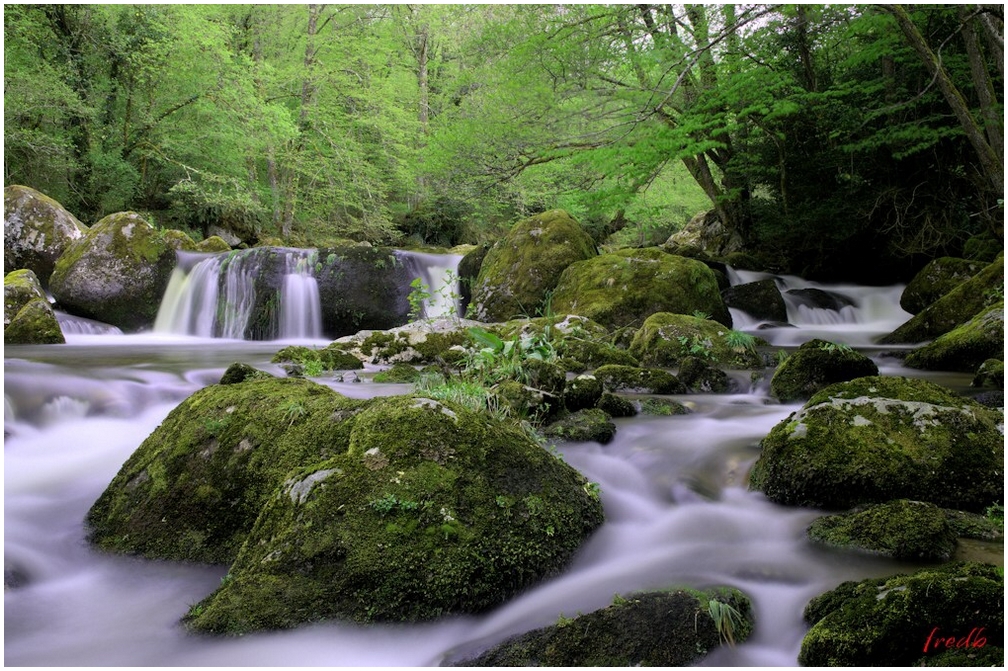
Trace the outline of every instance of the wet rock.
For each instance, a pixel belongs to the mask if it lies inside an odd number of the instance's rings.
[[[965,323],[940,336],[933,341],[909,353],[904,363],[909,367],[927,370],[947,370],[963,372],[973,372],[987,360],[991,358],[1004,355],[1004,301],[988,308]]]
[[[829,386],[816,394],[799,410],[775,426],[762,442],[762,453],[750,473],[750,486],[777,503],[847,510],[859,504],[903,498],[930,502],[945,507],[979,512],[1002,498],[1004,470],[1004,439],[999,427],[1002,415],[926,380],[875,376]]]
[[[1004,579],[997,566],[977,563],[954,563],[905,575],[843,583],[835,589],[813,599],[805,609],[804,618],[812,626],[802,641],[798,662],[806,666],[889,666],[908,667],[925,665],[978,666],[1003,664],[1004,616]]]
[[[727,307],[742,310],[756,320],[781,323],[788,321],[787,308],[780,291],[772,278],[766,279],[730,287],[722,291],[722,297]]]
[[[619,391],[633,393],[658,394],[681,394],[686,392],[686,387],[673,375],[665,370],[654,368],[642,368],[619,365],[606,365],[595,370],[595,377],[602,383],[605,390],[613,392]]]
[[[603,609],[571,618],[562,618],[557,624],[517,636],[474,658],[458,662],[457,666],[525,666],[579,667],[584,666],[627,667],[641,666],[678,667],[695,664],[711,650],[723,644],[733,645],[746,639],[752,630],[751,603],[745,595],[733,588],[715,588],[707,591],[681,590],[643,593],[616,599],[613,604]]]
[[[564,404],[567,410],[574,412],[580,410],[594,407],[601,397],[603,390],[602,383],[592,375],[581,375],[577,377],[567,381],[563,396]]]
[[[412,383],[419,379],[421,374],[416,368],[409,364],[401,363],[395,363],[391,368],[379,372],[373,377],[373,381],[377,383]]]
[[[231,251],[231,245],[221,237],[216,235],[213,235],[197,243],[196,247],[196,251],[202,252],[213,253],[226,252]]]
[[[996,261],[987,266],[974,276],[958,285],[891,333],[881,338],[878,342],[885,344],[917,343],[934,339],[969,321],[978,314],[999,303],[1003,303],[1004,281],[1004,257],[1001,253]]]
[[[699,357],[689,356],[681,361],[677,377],[692,391],[703,393],[726,393],[732,390],[732,384],[727,374]]]
[[[917,314],[963,282],[974,276],[988,264],[975,261],[950,257],[941,257],[931,261],[908,283],[900,298],[900,306],[906,311],[912,314]]]
[[[609,443],[615,435],[616,428],[610,416],[601,409],[591,408],[571,413],[543,428],[543,434],[548,438],[576,442],[584,442],[593,441],[605,444]]]
[[[602,410],[612,417],[616,418],[621,417],[631,417],[636,415],[638,411],[635,404],[627,399],[610,392],[603,392],[598,401],[596,407]]]
[[[47,287],[56,262],[73,241],[81,239],[89,229],[56,201],[30,187],[14,185],[4,188],[5,221],[4,226],[4,269],[5,275],[19,269],[28,269],[34,273],[43,287]]]
[[[641,323],[653,313],[663,312],[689,314],[700,311],[723,325],[731,326],[731,317],[721,297],[714,273],[702,262],[666,253],[656,248],[624,249],[572,264],[561,275],[552,299],[552,308],[558,312],[582,315],[610,329]]]
[[[715,365],[743,368],[763,368],[763,361],[755,347],[769,344],[765,340],[727,328],[720,323],[712,320],[689,315],[660,312],[648,317],[633,338],[628,350],[646,366],[667,367],[679,366],[687,357],[696,357],[704,359]]]
[[[516,223],[505,237],[497,243],[487,252],[472,290],[471,312],[476,319],[486,322],[502,322],[517,317],[534,315],[541,307],[549,292],[555,288],[562,271],[572,263],[595,257],[596,251],[593,240],[568,213],[562,210],[551,210]],[[585,314],[571,309],[570,313]],[[558,305],[554,301],[554,307],[559,313]]]
[[[135,212],[122,212],[107,216],[93,226],[84,236],[72,242],[56,263],[50,282],[50,290],[60,306],[73,314],[105,322],[127,331],[135,331],[152,326],[175,264],[178,241],[157,230]]]
[[[795,300],[795,302],[808,308],[829,310],[838,312],[844,308],[855,305],[853,300],[848,297],[838,293],[815,288],[806,288],[804,289],[795,289],[787,290],[787,295]]]
[[[971,383],[971,387],[990,387],[1003,389],[1004,385],[1004,361],[997,359],[986,359],[977,369],[975,375]]]
[[[850,548],[902,560],[929,561],[946,561],[952,556],[956,546],[956,536],[943,509],[929,503],[901,499],[881,504],[871,504],[857,508],[849,513],[825,516],[817,519],[806,529],[809,539],[827,545]]]
[[[38,279],[31,270],[25,269],[8,273],[4,279],[4,344],[57,344],[66,342],[62,330]]]
[[[415,396],[378,398],[343,424],[350,426],[349,435],[331,448],[331,456],[303,457],[300,466],[286,472],[267,498],[229,574],[216,591],[191,609],[184,621],[190,629],[207,632],[234,633],[283,628],[334,618],[359,621],[423,621],[451,615],[486,611],[563,568],[587,536],[602,523],[602,504],[583,477],[513,426],[451,403]]]
[[[771,380],[770,391],[777,399],[784,402],[808,398],[818,391],[834,383],[846,381],[861,377],[878,375],[878,366],[872,360],[848,347],[819,339],[813,339],[803,344],[777,368]]]
[[[650,397],[642,399],[639,403],[640,405],[640,414],[659,416],[672,416],[689,414],[690,410],[683,404],[671,399]]]
[[[219,384],[224,385],[237,384],[251,378],[264,378],[273,377],[272,375],[241,362],[235,362],[230,365],[222,376]]]

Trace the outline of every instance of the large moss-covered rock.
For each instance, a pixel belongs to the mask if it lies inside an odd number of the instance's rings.
[[[104,550],[153,558],[218,563],[233,561],[264,504],[293,468],[347,451],[353,417],[367,402],[345,398],[327,387],[305,380],[247,376],[240,383],[206,386],[178,405],[130,457],[87,514],[90,541]]]
[[[28,269],[22,269],[7,274],[4,279],[4,344],[53,344],[64,343],[65,339],[56,317],[34,272]]]
[[[833,590],[815,598],[806,607],[804,615],[811,628],[802,641],[798,662],[806,666],[886,666],[909,667],[925,665],[972,666],[1003,665],[1004,617],[1004,582],[1001,568],[992,565],[973,563],[956,563],[922,570],[906,575],[843,583]]]
[[[215,253],[226,252],[231,251],[231,247],[222,237],[215,235],[213,235],[197,243],[196,250],[200,252]]]
[[[756,345],[767,345],[766,341],[731,329],[716,321],[682,314],[659,312],[648,317],[633,338],[628,350],[646,366],[663,367],[677,367],[685,358],[693,356],[703,358],[716,365],[743,368],[763,368],[763,362],[756,349]]]
[[[941,506],[979,512],[1002,497],[1004,470],[1004,438],[997,425],[1002,421],[1000,414],[926,380],[874,376],[832,385],[814,395],[802,408],[775,426],[762,442],[762,452],[750,475],[750,487],[764,492],[773,502],[844,510],[865,503],[904,498],[931,502]]]
[[[552,307],[556,312],[582,315],[611,329],[641,323],[652,314],[662,312],[689,314],[699,311],[709,315],[711,319],[730,327],[731,317],[721,297],[714,273],[702,262],[666,253],[657,248],[624,249],[570,265],[561,275],[552,299]]]
[[[576,442],[594,441],[604,444],[610,443],[616,432],[616,428],[610,416],[601,409],[591,408],[570,413],[543,428],[543,435],[548,438]]]
[[[318,249],[316,278],[322,307],[322,325],[324,333],[337,337],[353,334],[363,329],[389,329],[406,323],[410,312],[409,295],[413,278],[403,262],[392,249],[358,245]]]
[[[1003,302],[1004,282],[1004,257],[1002,253],[996,260],[969,279],[961,283],[924,309],[894,331],[881,338],[879,342],[886,344],[918,343],[933,339],[952,330],[993,305]]]
[[[912,314],[917,314],[960,284],[974,276],[987,265],[976,261],[951,257],[941,257],[931,261],[908,283],[900,298],[900,306],[906,311]]]
[[[992,358],[985,361],[978,367],[971,383],[971,387],[986,387],[1004,390],[1004,361]]]
[[[472,290],[471,313],[476,319],[487,322],[504,321],[517,317],[534,315],[541,307],[549,292],[555,288],[561,272],[571,264],[596,256],[595,245],[591,238],[567,212],[558,209],[548,211],[516,223],[505,237],[497,243],[487,252]]]
[[[50,289],[60,306],[74,314],[103,321],[129,332],[152,326],[176,260],[177,242],[169,240],[165,233],[157,230],[135,212],[121,212],[107,216],[93,226],[85,236],[72,242],[56,263],[50,282]]]
[[[473,659],[461,661],[457,665],[478,667],[495,666],[525,667],[536,666],[565,667],[594,666],[617,667],[653,666],[658,667],[680,667],[694,664],[719,645],[741,642],[748,637],[752,629],[751,603],[745,595],[733,588],[714,588],[704,591],[678,589],[662,592],[651,592],[616,598],[613,604],[603,609],[571,618],[563,618],[557,624],[520,635],[506,641]]]
[[[29,269],[35,273],[43,287],[47,286],[57,260],[72,242],[83,237],[87,230],[86,226],[53,199],[29,187],[13,185],[4,188],[4,269],[5,275],[17,269]]]
[[[861,377],[879,375],[877,365],[870,359],[848,347],[819,339],[814,339],[803,344],[777,368],[771,380],[770,391],[777,399],[783,402],[809,398],[816,392],[834,383],[846,381]]]
[[[973,372],[989,358],[1004,356],[1004,303],[1003,301],[978,314],[967,322],[940,336],[930,343],[916,349],[907,356],[906,365],[913,368],[929,370],[947,370],[963,372]]]
[[[945,561],[951,557],[956,547],[956,534],[943,509],[931,503],[902,499],[880,504],[869,504],[848,513],[824,516],[815,520],[807,529],[807,535],[811,540],[832,546],[856,549],[897,559],[916,561]]]
[[[525,588],[561,570],[585,538],[602,523],[602,509],[593,488],[577,473],[513,426],[456,405],[413,395],[377,399],[353,419],[348,451],[311,461],[286,475],[280,487],[270,495],[226,579],[214,593],[192,608],[185,620],[189,627],[201,631],[231,633],[291,627],[302,623],[333,618],[366,621],[422,621],[456,613],[476,613],[495,607]]]

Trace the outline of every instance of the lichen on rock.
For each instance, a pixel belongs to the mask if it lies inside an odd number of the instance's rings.
[[[11,185],[4,188],[4,271],[6,275],[17,269],[28,269],[34,272],[43,287],[47,287],[56,262],[72,242],[83,237],[88,228],[55,200],[29,187],[18,185]]]

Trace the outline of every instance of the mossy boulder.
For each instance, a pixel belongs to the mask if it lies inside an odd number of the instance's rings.
[[[665,370],[654,368],[644,368],[613,364],[600,367],[594,371],[595,377],[602,382],[605,391],[615,392],[619,391],[632,393],[655,394],[679,394],[686,393],[686,387],[677,377]]]
[[[942,508],[930,503],[900,499],[891,502],[861,506],[850,512],[818,518],[807,529],[808,539],[831,546],[850,548],[901,560],[922,561],[947,561],[956,549],[956,535]]]
[[[990,387],[1003,390],[1004,384],[1004,361],[997,359],[986,359],[977,369],[970,385],[974,387]]]
[[[472,300],[472,287],[476,282],[484,259],[491,246],[487,243],[475,247],[464,254],[458,265],[458,270],[460,294],[460,306],[461,314],[467,314],[468,307]]]
[[[552,307],[556,312],[582,315],[610,329],[640,324],[652,314],[662,312],[689,314],[699,311],[711,315],[711,319],[730,327],[731,317],[721,297],[714,273],[702,262],[666,253],[657,248],[624,249],[572,264],[561,275],[552,299]]]
[[[732,286],[722,291],[722,297],[727,307],[740,310],[757,320],[778,323],[786,323],[788,319],[786,304],[780,291],[772,277],[763,280]]]
[[[4,281],[4,344],[57,344],[64,343],[65,339],[53,310],[35,273],[27,268],[6,274]]]
[[[601,409],[591,408],[570,413],[543,428],[543,435],[550,439],[554,439],[575,442],[595,441],[604,444],[609,443],[615,435],[616,429],[611,417]]]
[[[901,295],[900,306],[906,311],[912,314],[917,314],[960,284],[974,276],[988,264],[966,259],[950,257],[941,257],[931,261],[909,282]]]
[[[771,380],[770,391],[779,401],[786,402],[809,398],[816,392],[832,384],[862,377],[878,375],[878,367],[871,359],[846,346],[819,339],[813,339],[803,344],[777,368]]]
[[[563,396],[564,405],[568,411],[575,411],[595,407],[603,392],[603,385],[597,378],[591,375],[580,375],[567,381]]]
[[[330,345],[322,349],[317,349],[299,345],[290,345],[281,349],[272,357],[271,362],[282,364],[289,374],[295,373],[300,374],[316,368],[319,372],[341,370],[359,370],[364,368],[363,362],[355,355],[345,351],[337,346]]]
[[[546,421],[562,409],[563,405],[561,397],[532,387],[515,380],[504,380],[494,386],[492,391],[497,400],[508,406],[516,417],[528,417],[532,422],[539,423]]]
[[[860,504],[906,498],[969,511],[980,511],[1002,498],[1004,474],[1004,439],[999,427],[1002,415],[926,380],[872,376],[832,385],[815,394],[803,407],[775,426],[762,442],[762,452],[750,474],[750,488],[764,492],[773,501],[784,504],[846,510]]]
[[[220,385],[238,384],[248,379],[259,378],[270,378],[275,377],[268,373],[241,362],[234,362],[226,369],[219,382]]]
[[[373,381],[377,383],[411,383],[417,381],[421,375],[420,371],[410,364],[400,363],[396,363],[389,368],[375,374]]]
[[[656,397],[648,397],[640,400],[640,414],[656,416],[673,416],[690,414],[691,411],[683,404],[672,399]]]
[[[905,362],[908,367],[929,370],[947,370],[963,372],[973,372],[989,358],[1004,356],[1004,302],[1002,301],[978,314],[967,322],[940,336],[933,341],[912,351],[906,358]]]
[[[200,252],[215,253],[231,251],[231,247],[222,237],[215,235],[213,235],[197,243],[196,247],[196,251]]]
[[[439,319],[414,322],[386,330],[364,331],[340,338],[330,346],[353,354],[364,361],[376,364],[391,364],[395,363],[453,365],[460,363],[465,356],[466,348],[473,345],[469,329],[480,324],[470,320]]]
[[[217,590],[190,610],[184,620],[189,628],[203,632],[234,633],[284,628],[327,619],[363,621],[424,621],[455,614],[478,613],[497,606],[524,589],[562,570],[586,537],[602,523],[602,507],[594,491],[581,475],[509,424],[452,404],[413,395],[379,398],[353,418],[347,449],[327,458],[309,459],[286,475],[270,495],[228,575]]]
[[[732,391],[733,385],[727,373],[714,366],[707,360],[699,357],[689,356],[681,361],[677,376],[686,387],[692,391],[703,393],[726,393]]]
[[[752,630],[752,608],[749,598],[734,588],[714,588],[704,591],[677,589],[618,597],[606,608],[571,618],[562,617],[557,624],[516,636],[473,658],[458,662],[457,666],[566,667],[596,666],[611,667],[634,667],[638,666],[679,667],[693,665],[717,646],[744,641]],[[723,615],[722,610],[728,607],[734,612],[729,616]],[[734,618],[729,625],[723,624],[727,618]],[[721,615],[720,623],[715,621],[714,615]]]
[[[617,395],[610,392],[604,391],[595,406],[602,410],[612,417],[617,418],[634,416],[638,413],[636,405],[631,401],[623,397]]]
[[[4,188],[4,275],[19,269],[28,269],[35,273],[43,287],[47,287],[56,262],[73,241],[83,238],[88,228],[55,200],[29,187],[18,185],[13,185]]]
[[[152,558],[223,564],[233,560],[264,505],[292,469],[348,450],[352,418],[368,402],[346,398],[326,387],[307,380],[253,376],[237,384],[213,385],[200,390],[178,405],[130,457],[87,514],[90,541],[103,550]]]
[[[943,662],[948,665],[988,665],[993,659],[997,665],[1003,664],[1004,620],[1004,579],[1000,567],[976,563],[953,563],[905,575],[843,583],[833,590],[811,600],[803,615],[811,627],[802,642],[797,662],[806,666],[883,666],[912,667]]]
[[[499,322],[522,316],[533,316],[542,306],[549,292],[555,288],[562,271],[572,263],[594,257],[597,253],[593,240],[565,210],[554,209],[520,221],[513,226],[506,236],[492,247],[483,259],[478,276],[472,288],[471,312],[476,319],[486,322]]]
[[[1004,283],[1004,257],[1002,253],[997,259],[971,278],[961,283],[896,329],[879,340],[882,344],[911,344],[932,340],[966,322],[996,304],[1003,303]]]
[[[102,321],[128,331],[135,331],[152,326],[176,261],[176,245],[135,212],[121,212],[107,216],[93,226],[84,236],[72,242],[56,263],[50,282],[50,289],[60,306],[73,314]]]
[[[755,348],[759,345],[767,345],[766,341],[731,329],[716,321],[688,315],[665,312],[659,312],[649,316],[633,337],[628,351],[646,366],[663,367],[677,367],[685,359],[691,356],[703,358],[716,365],[738,368],[763,368],[763,360]]]

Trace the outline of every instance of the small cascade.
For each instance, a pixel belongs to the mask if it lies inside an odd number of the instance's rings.
[[[450,254],[438,254],[407,251],[397,251],[396,255],[403,263],[410,276],[414,278],[419,278],[426,288],[429,298],[424,301],[424,312],[423,317],[429,319],[459,317],[461,309],[461,292],[459,283],[458,266],[463,256]]]
[[[321,335],[321,314],[318,287],[312,273],[315,251],[274,248],[261,248],[216,254],[179,253],[177,266],[171,276],[154,325],[155,333],[231,339],[262,338],[315,338]]]
[[[280,321],[279,338],[284,339],[297,339],[320,338],[322,334],[321,306],[318,283],[312,272],[318,253],[313,249],[307,256],[295,259],[292,255],[287,257],[288,271],[284,277],[280,298]],[[294,269],[289,267],[293,261]]]
[[[64,335],[122,335],[122,330],[113,325],[102,322],[73,315],[56,310],[54,312],[61,330]]]
[[[730,310],[736,328],[753,330],[759,328],[761,336],[768,337],[776,344],[787,344],[793,340],[799,342],[814,337],[831,338],[850,345],[868,345],[876,337],[892,331],[912,316],[900,307],[899,301],[905,285],[874,287],[858,285],[834,285],[812,282],[796,276],[781,275],[728,268],[729,283],[733,286],[773,278],[786,304],[789,325],[798,329],[768,328],[742,311],[735,309]]]

